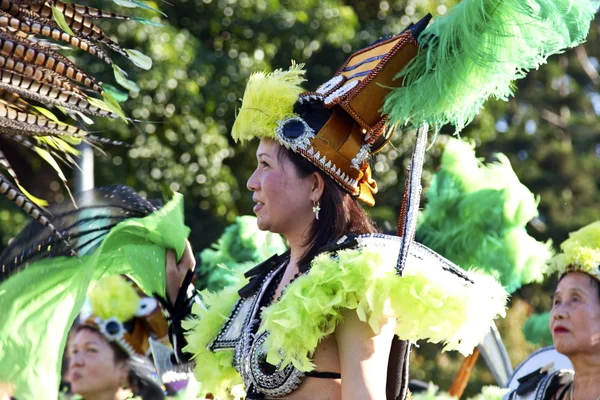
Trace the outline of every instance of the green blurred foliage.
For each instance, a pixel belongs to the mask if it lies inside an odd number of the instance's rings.
[[[165,184],[186,196],[186,220],[192,230],[191,241],[197,253],[208,247],[238,215],[251,214],[251,198],[244,184],[255,165],[254,147],[240,148],[228,136],[248,75],[254,71],[289,67],[291,59],[308,65],[308,90],[329,79],[348,55],[380,37],[398,32],[427,13],[444,14],[457,0],[415,0],[393,1],[355,0],[181,0],[174,2],[151,3],[169,16],[165,19],[147,11],[119,10],[163,22],[164,28],[110,21],[103,22],[119,41],[152,57],[154,64],[150,71],[140,71],[118,56],[114,58],[142,89],[122,105],[127,114],[138,121],[127,126],[119,121],[96,121],[91,131],[133,144],[133,148],[105,146],[106,155],[96,157],[96,184],[125,183],[149,196],[156,196]],[[600,111],[600,21],[594,21],[588,43],[551,59],[549,63],[515,84],[516,96],[508,102],[489,101],[479,117],[461,134],[476,140],[478,155],[489,160],[496,151],[506,153],[521,181],[540,197],[540,216],[529,225],[530,233],[538,239],[561,243],[570,231],[600,218],[600,126],[597,122]],[[409,131],[398,131],[389,147],[373,158],[374,175],[380,186],[376,207],[368,211],[385,230],[394,230],[407,166],[414,135]],[[529,285],[516,292],[506,319],[498,322],[513,362],[518,364],[534,347],[525,341],[520,328],[532,311],[547,311],[553,282],[542,285]],[[440,353],[440,346],[423,345],[412,353],[413,377],[434,382],[447,390],[463,358],[455,354]],[[25,187],[34,188],[33,195],[61,201],[66,194],[35,159],[33,165],[26,167],[31,179],[22,178]],[[0,210],[0,237],[3,247],[28,219],[5,201]],[[424,188],[429,183],[450,130],[440,133],[428,151],[424,174]],[[483,384],[493,384],[491,375],[480,360],[465,394],[475,395]],[[90,70],[106,82],[115,84],[110,69],[86,55],[76,53]]]

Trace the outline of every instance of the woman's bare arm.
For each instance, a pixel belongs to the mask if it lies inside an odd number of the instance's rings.
[[[394,334],[395,320],[390,320],[383,325],[379,334],[375,334],[367,323],[359,320],[355,310],[348,310],[343,315],[344,319],[342,324],[336,328],[335,335],[339,350],[342,381],[342,400],[349,400],[382,400],[386,398],[386,390],[387,368],[391,345]]]
[[[175,304],[179,290],[188,271],[194,269],[196,261],[193,254],[189,241],[186,241],[186,247],[181,260],[177,262],[175,253],[172,249],[167,250],[166,257],[166,286],[167,294],[171,304]]]

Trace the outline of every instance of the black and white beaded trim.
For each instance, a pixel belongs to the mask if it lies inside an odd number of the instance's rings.
[[[109,341],[117,343],[129,356],[133,356],[137,354],[133,347],[124,339],[124,337],[126,330],[121,321],[120,321],[114,317],[104,320],[99,317],[97,317],[93,320],[98,327],[99,332],[106,337]],[[119,326],[119,331],[111,334],[107,331],[106,327],[110,322],[114,322]]]
[[[306,151],[307,154],[314,159],[314,163],[321,167],[328,172],[336,176],[341,179],[344,183],[355,188],[358,184],[358,180],[354,179],[349,176],[344,172],[336,165],[324,155],[321,155],[319,151],[315,151],[314,147],[310,146]]]
[[[330,92],[336,89],[342,84],[345,79],[343,75],[340,74],[335,76],[328,81],[321,85],[315,92],[322,95],[326,95]]]
[[[353,80],[334,91],[330,94],[325,97],[324,102],[325,105],[331,105],[339,98],[343,96],[347,93],[349,92],[357,86],[360,82],[359,80]]]
[[[261,364],[266,362],[266,353],[263,347],[264,343],[268,337],[268,332],[263,332],[256,337],[254,342],[251,347],[249,360],[247,366],[250,379],[257,391],[268,396],[280,397],[288,394],[298,388],[301,383],[301,379],[305,374],[290,364],[280,370],[280,365],[276,366],[273,373],[267,373],[262,370]]]
[[[297,101],[300,105],[306,102],[314,101],[323,100],[323,96],[321,94],[314,92],[307,92],[305,93],[300,95]]]

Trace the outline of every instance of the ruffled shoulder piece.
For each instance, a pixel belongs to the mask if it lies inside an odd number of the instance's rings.
[[[230,398],[235,387],[242,384],[242,379],[233,366],[233,349],[221,349],[215,352],[210,349],[211,345],[229,318],[230,314],[239,298],[238,290],[247,284],[248,280],[241,275],[238,284],[227,287],[219,292],[212,293],[207,290],[201,293],[202,303],[195,303],[192,309],[193,318],[182,322],[182,327],[186,332],[187,345],[183,350],[194,355],[192,358],[195,363],[194,374],[197,381],[201,383],[201,394],[210,393],[217,397]]]
[[[381,326],[389,317],[397,320],[396,334],[403,340],[425,340],[436,343],[444,343],[444,350],[457,350],[463,354],[469,354],[487,332],[494,318],[504,316],[507,294],[503,287],[492,277],[476,271],[466,272],[426,247],[415,242],[411,246],[409,257],[401,277],[395,272],[401,238],[387,235],[362,235],[357,237],[355,247],[320,254],[313,261],[309,272],[290,284],[279,301],[264,309],[262,313],[263,324],[260,331],[268,331],[269,335],[264,345],[268,362],[281,368],[291,363],[296,368],[306,372],[315,368],[309,358],[321,340],[333,332],[342,319],[344,310],[355,310],[360,320],[368,323],[376,334]]]

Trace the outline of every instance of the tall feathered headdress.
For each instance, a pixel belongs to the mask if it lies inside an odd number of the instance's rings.
[[[83,324],[97,330],[109,341],[115,343],[130,356],[145,356],[150,345],[149,338],[168,341],[168,325],[166,320],[162,315],[157,301],[153,298],[142,295],[122,276],[116,275],[103,278],[95,284],[88,292],[88,296],[91,307],[91,314],[84,320]]]
[[[418,127],[427,124],[438,130],[447,123],[453,124],[458,132],[471,121],[489,97],[505,99],[512,94],[512,82],[543,63],[550,56],[582,42],[586,36],[598,4],[595,0],[464,0],[427,27],[430,17],[425,18],[398,35],[385,38],[351,55],[332,78],[313,92],[304,92],[301,87],[303,72],[295,65],[288,71],[278,70],[271,74],[255,74],[250,79],[232,133],[234,139],[271,138],[304,157],[328,175],[346,191],[368,205],[373,205],[377,186],[368,163],[369,157],[386,145],[395,126],[409,124]]]

